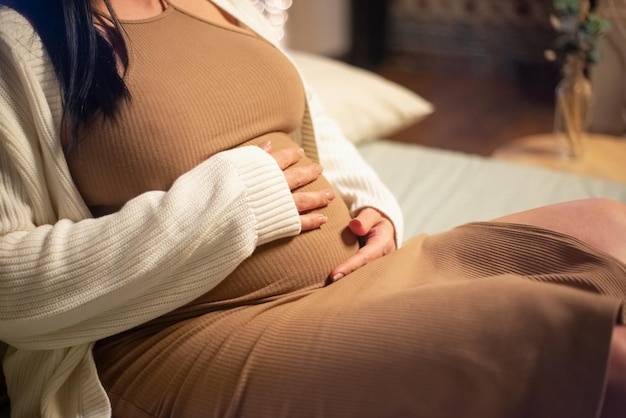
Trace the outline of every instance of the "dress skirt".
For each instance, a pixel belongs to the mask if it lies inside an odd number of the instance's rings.
[[[231,304],[202,298],[162,318],[97,343],[94,352],[101,380],[111,399],[115,418],[145,417],[201,418],[214,417],[318,417],[529,418],[596,418],[602,404],[610,338],[614,324],[624,322],[623,304],[626,299],[626,267],[616,259],[571,237],[540,228],[514,224],[485,222],[464,225],[441,234],[416,236],[396,252],[372,262],[336,283],[325,285],[325,276],[294,290],[292,283],[284,293],[242,298],[242,288],[225,281],[213,291],[226,295],[232,288]]]

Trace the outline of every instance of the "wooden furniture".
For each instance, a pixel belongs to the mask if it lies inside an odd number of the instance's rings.
[[[506,144],[496,149],[492,155],[492,158],[520,163],[541,166],[569,172],[626,183],[626,139],[606,135],[594,134],[589,134],[583,144],[583,155],[576,159],[566,159],[558,156],[558,141],[554,134],[545,134],[524,137]]]
[[[358,0],[350,0],[351,18],[351,47],[347,59],[347,61],[354,65],[369,69],[375,68],[385,60],[387,52],[387,39],[389,19],[389,0],[369,0],[365,2]]]

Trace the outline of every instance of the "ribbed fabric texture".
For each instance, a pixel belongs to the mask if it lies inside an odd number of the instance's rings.
[[[274,150],[296,145],[288,134],[297,129],[303,116],[305,99],[302,83],[293,65],[270,43],[248,32],[224,27],[202,21],[170,6],[165,13],[153,19],[124,24],[128,44],[132,46],[128,84],[133,101],[125,104],[118,119],[93,126],[68,158],[73,177],[86,201],[98,211],[104,208],[116,211],[131,198],[150,190],[166,190],[181,175],[214,154],[231,148],[271,141]],[[340,198],[329,206],[318,211],[330,220],[323,228],[286,240],[281,240],[259,248],[226,279],[222,290],[203,296],[203,300],[228,302],[237,288],[248,290],[241,293],[248,297],[252,286],[265,290],[282,280],[297,284],[306,277],[310,284],[323,283],[331,269],[358,251],[357,239],[344,229],[350,220],[349,210]],[[298,191],[333,189],[323,177]],[[191,61],[184,58],[192,54],[196,58]],[[300,165],[310,160],[305,157]]]
[[[96,376],[90,343],[144,323],[194,300],[216,286],[260,245],[298,234],[300,225],[297,211],[281,170],[267,153],[254,146],[235,148],[214,155],[177,179],[167,191],[146,192],[128,202],[120,211],[94,220],[72,181],[59,139],[61,111],[58,83],[41,43],[26,20],[4,6],[0,11],[0,203],[0,339],[10,345],[2,363],[15,417],[108,417],[108,400]],[[365,206],[377,207],[391,218],[397,229],[397,241],[401,244],[402,220],[401,210],[390,193],[322,109],[314,94],[305,84],[307,101],[301,129],[290,135],[309,153],[307,157],[323,163],[325,171],[352,214]],[[272,40],[273,30],[249,0],[217,0],[213,1],[255,33]]]
[[[118,357],[109,346],[112,363],[100,363],[118,408],[128,398],[130,406],[148,400],[142,413],[173,414],[186,418],[216,410],[222,416],[387,416],[412,416],[404,412],[417,407],[427,417],[463,415],[481,417],[591,417],[599,406],[609,336],[623,295],[613,295],[624,267],[576,242],[527,230],[502,241],[496,227],[470,227],[410,245],[325,289],[305,281],[278,280],[275,288],[235,288],[234,298],[286,293],[272,302],[208,315],[206,323],[178,322],[151,346],[124,344]],[[224,288],[220,283],[260,245],[298,234],[299,223],[290,193],[274,160],[257,147],[241,147],[218,153],[178,178],[168,190],[140,194],[116,213],[92,220],[66,168],[58,136],[60,109],[57,82],[40,43],[24,19],[0,7],[0,284],[0,339],[11,344],[2,361],[15,417],[108,417],[111,411],[92,356],[92,342],[122,332],[186,305],[185,317],[213,303],[194,305],[193,300]],[[353,215],[364,206],[373,206],[391,216],[401,243],[401,216],[396,202],[324,112],[310,90],[301,128],[293,136],[312,159],[322,162],[326,176]],[[216,0],[217,4],[261,34],[272,33],[249,0]],[[553,266],[567,276],[534,270],[532,254],[563,259]],[[564,286],[532,282],[546,279],[561,283],[586,283],[618,298],[605,297]],[[466,280],[481,275],[473,270],[496,249],[502,256],[485,278]],[[519,264],[533,267],[531,276],[506,275],[500,269]],[[169,385],[156,410],[151,402]],[[117,381],[134,392],[115,393]],[[472,241],[499,244],[472,249]],[[198,403],[175,402],[182,393]],[[510,264],[517,250],[524,261]],[[433,254],[443,268],[429,264]],[[167,357],[164,349],[179,350]],[[441,367],[454,367],[444,374]]]
[[[178,177],[216,153],[239,146],[254,139],[270,140],[274,137],[286,137],[298,128],[304,114],[305,99],[302,81],[292,64],[272,44],[248,31],[208,23],[169,6],[164,13],[152,19],[123,23],[124,30],[130,50],[130,67],[125,79],[132,97],[131,102],[124,102],[115,121],[101,120],[90,125],[89,129],[81,134],[81,143],[67,157],[72,176],[86,202],[98,214],[116,211],[131,198],[150,190],[167,190]]]
[[[594,418],[601,404],[610,335],[626,296],[626,266],[572,238],[538,228],[510,224],[478,223],[463,226],[442,234],[413,239],[397,252],[372,262],[338,282],[322,289],[296,277],[267,289],[230,287],[229,305],[199,299],[166,328],[139,329],[101,342],[95,348],[96,362],[117,414],[126,418],[283,417],[313,418],[446,417],[481,418]],[[247,290],[256,298],[242,297]]]

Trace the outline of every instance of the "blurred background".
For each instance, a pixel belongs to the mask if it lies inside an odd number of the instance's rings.
[[[560,64],[545,60],[544,51],[551,47],[555,33],[549,22],[552,0],[273,0],[267,0],[267,13],[274,16],[277,25],[284,34],[283,42],[288,48],[328,56],[372,71],[409,88],[434,104],[435,112],[427,118],[395,135],[393,139],[441,148],[486,155],[504,143],[526,135],[550,132],[553,124],[554,90],[560,76]],[[623,29],[626,18],[626,0],[596,0],[596,11],[613,21],[613,28],[603,43],[602,60],[592,68],[591,76],[595,98],[593,127],[595,131],[620,136],[624,135],[624,106],[626,95],[626,40]]]

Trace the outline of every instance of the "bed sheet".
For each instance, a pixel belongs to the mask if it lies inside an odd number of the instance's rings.
[[[612,198],[626,203],[626,185],[616,182],[577,175],[539,167],[534,167],[494,160],[485,157],[384,140],[377,140],[359,144],[358,148],[365,159],[376,171],[397,198],[405,216],[405,240],[422,232],[437,233],[466,222],[490,220],[499,216],[553,203],[591,197]]]

